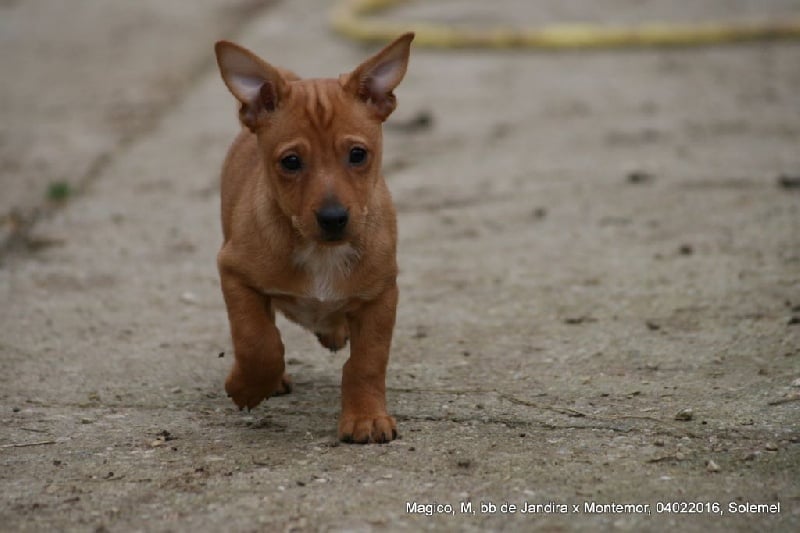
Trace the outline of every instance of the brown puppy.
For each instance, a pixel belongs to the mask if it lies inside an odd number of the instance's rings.
[[[224,242],[217,259],[235,352],[235,361],[224,388],[239,408],[252,408],[271,395],[290,391],[291,383],[284,371],[284,347],[274,319],[276,310],[315,333],[323,346],[336,351],[351,341],[351,352],[342,374],[342,407],[337,436],[345,442],[387,442],[397,437],[395,420],[385,410],[385,376],[397,306],[396,224],[394,206],[381,173],[382,123],[397,106],[393,91],[405,75],[413,33],[405,34],[351,72],[336,79],[299,79],[289,72],[275,68],[237,44],[221,41],[214,47],[224,83],[241,104],[239,116],[244,127],[229,150],[222,172],[221,199]]]

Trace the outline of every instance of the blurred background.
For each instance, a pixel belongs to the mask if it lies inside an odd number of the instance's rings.
[[[30,222],[44,202],[68,196],[97,174],[111,153],[118,147],[147,132],[163,112],[214,65],[208,44],[223,36],[233,36],[249,24],[262,27],[252,33],[265,37],[283,31],[281,15],[270,16],[269,9],[277,0],[197,0],[190,5],[174,1],[142,0],[136,2],[5,0],[0,5],[0,65],[5,73],[0,90],[0,241],[4,241],[20,226]],[[741,20],[784,20],[800,11],[797,0],[709,0],[679,4],[662,0],[546,1],[505,0],[491,4],[459,0],[444,0],[433,2],[402,2],[387,12],[372,17],[406,24],[435,23],[466,30],[496,26],[534,28],[554,24],[584,23],[604,27],[632,26],[646,22],[669,23],[723,22]],[[279,48],[263,50],[279,59],[307,62],[309,71],[342,55],[323,43],[332,40],[344,44],[326,25],[333,2],[310,1],[291,9],[306,10],[302,27],[285,37]],[[529,73],[518,71],[486,74],[508,78],[493,99],[504,100],[521,96],[513,90]],[[464,50],[440,55],[442,61],[460,61],[487,53],[480,50]],[[520,50],[495,53],[531,55],[530,63],[519,63],[522,70],[532,70],[542,52]],[[563,81],[555,81],[567,91],[577,73],[565,71]],[[462,85],[456,98],[468,100],[475,88]],[[553,84],[531,72],[529,90],[537,90],[535,83]],[[626,56],[643,52],[628,49],[615,56],[622,65],[628,63]],[[579,82],[597,84],[600,91],[607,82],[600,77]],[[521,98],[545,104],[534,92]],[[452,82],[441,81],[435,86],[452,89]],[[650,106],[657,106],[657,95],[652,95]]]

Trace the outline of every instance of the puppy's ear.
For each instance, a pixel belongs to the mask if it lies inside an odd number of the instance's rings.
[[[396,100],[393,91],[402,80],[406,72],[410,51],[410,45],[414,37],[414,33],[406,33],[387,46],[375,55],[365,61],[348,75],[344,75],[340,78],[345,89],[370,106],[381,121],[386,120],[396,107]]]
[[[286,83],[279,71],[247,49],[227,41],[218,41],[215,46],[217,62],[224,82],[232,94],[241,102],[240,115],[241,122],[253,132],[256,128],[260,117],[274,111],[279,106],[281,98],[285,95]]]

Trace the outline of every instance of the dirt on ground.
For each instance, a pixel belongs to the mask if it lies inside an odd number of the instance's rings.
[[[389,410],[397,418],[401,439],[385,445],[352,446],[336,442],[340,372],[347,353],[331,355],[307,332],[280,320],[294,392],[239,413],[221,387],[233,357],[214,256],[220,244],[218,170],[237,128],[235,104],[217,74],[211,47],[218,38],[230,38],[305,76],[337,76],[377,49],[333,35],[328,25],[327,1],[258,2],[138,2],[125,7],[83,0],[59,8],[48,1],[0,1],[0,113],[0,227],[0,531],[487,531],[659,530],[703,531],[800,531],[800,43],[791,41],[667,49],[624,49],[565,52],[413,49],[409,73],[397,92],[400,107],[385,129],[384,168],[399,212],[400,303],[387,382]],[[500,2],[487,20],[523,24],[579,19],[606,25],[659,18],[680,21],[799,15],[796,2],[713,0],[680,13],[670,2],[608,0],[601,2]],[[486,17],[484,4],[448,2],[402,6],[385,17],[475,25]]]

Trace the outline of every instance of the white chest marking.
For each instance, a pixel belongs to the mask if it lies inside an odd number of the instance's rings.
[[[350,274],[359,257],[359,252],[349,244],[327,247],[311,243],[295,251],[292,258],[294,265],[307,273],[310,281],[307,291],[307,296],[322,302],[328,302],[344,298],[337,289],[337,284]]]

